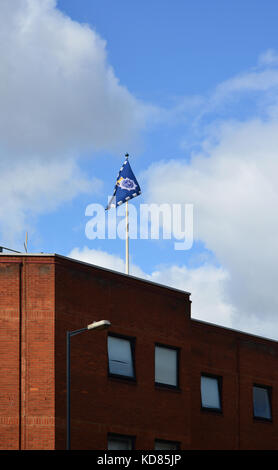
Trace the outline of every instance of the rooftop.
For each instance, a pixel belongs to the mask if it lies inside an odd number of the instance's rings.
[[[191,295],[191,293],[187,291],[179,289],[166,285],[154,282],[144,278],[140,278],[129,274],[127,274],[90,263],[82,261],[62,255],[54,253],[24,253],[12,251],[11,253],[0,252],[0,263],[1,261],[1,257],[13,258],[16,257],[50,257],[68,261],[92,267],[106,272],[110,272],[116,275],[146,283],[150,285],[157,286],[161,288],[167,289],[180,294]],[[244,331],[227,327],[217,324],[197,319],[198,318],[190,317],[197,325],[198,323],[225,330],[231,333],[237,333],[247,335],[251,338],[257,338],[262,340],[271,341],[277,343],[277,339],[262,336],[250,333],[248,331]]]
[[[178,292],[182,294],[191,295],[190,292],[179,289],[166,285],[154,282],[147,279],[134,276],[110,269],[97,265],[61,255],[54,253],[22,253],[18,252],[6,253],[0,252],[0,257],[10,257],[8,258],[15,257],[54,257],[60,259],[64,259],[69,261],[74,262],[99,269],[103,271],[110,272],[114,274],[146,283],[152,285],[161,287],[173,291]]]

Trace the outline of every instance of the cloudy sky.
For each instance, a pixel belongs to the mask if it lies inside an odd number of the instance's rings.
[[[276,285],[278,260],[278,38],[277,34],[278,6],[276,0],[236,0],[232,2],[197,0],[143,0],[136,2],[125,0],[1,0],[0,5],[0,180],[0,217],[1,245],[21,250],[28,230],[28,251],[62,254],[124,272],[124,240],[88,239],[85,232],[87,222],[86,207],[92,203],[106,204],[126,152],[130,154],[130,162],[142,189],[142,195],[132,201],[137,209],[141,203],[171,203],[194,204],[194,243],[190,250],[176,251],[172,240],[130,240],[131,274],[191,292],[192,317],[278,340],[278,290]]]

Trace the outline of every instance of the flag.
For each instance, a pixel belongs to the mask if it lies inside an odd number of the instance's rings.
[[[126,158],[119,172],[116,182],[114,190],[113,195],[106,209],[107,211],[111,207],[116,207],[141,194],[141,190],[137,180],[132,170],[128,160],[128,154],[126,154]]]

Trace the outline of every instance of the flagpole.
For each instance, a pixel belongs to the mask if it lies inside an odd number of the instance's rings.
[[[115,206],[116,208],[120,205],[124,203],[126,204],[126,252],[125,271],[128,276],[129,274],[129,219],[128,200],[137,196],[141,194],[141,190],[139,185],[131,169],[130,165],[128,161],[129,154],[127,152],[125,155],[126,158],[119,172],[114,189],[113,195],[108,203],[107,210],[109,210],[112,206],[112,202],[116,197]],[[119,191],[120,195],[116,192]]]
[[[128,215],[129,217],[128,210],[128,201],[126,201],[126,274],[129,274],[129,220]]]
[[[126,201],[126,274],[129,274],[129,220],[128,205],[128,201]],[[127,153],[125,155],[127,161],[129,157],[129,154]]]

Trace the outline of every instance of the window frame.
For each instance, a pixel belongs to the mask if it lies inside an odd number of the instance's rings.
[[[272,386],[269,386],[256,383],[253,383],[252,390],[252,395],[253,415],[253,419],[254,421],[273,422],[272,403]],[[271,417],[269,418],[265,417],[255,416],[254,401],[254,387],[263,389],[267,391],[268,401],[269,401],[270,415]]]
[[[167,345],[157,342],[155,343],[154,356],[154,375],[155,387],[164,389],[175,390],[180,390],[180,348],[175,346]],[[176,385],[169,384],[161,382],[157,382],[155,378],[156,373],[155,366],[155,357],[156,347],[173,350],[176,351]]]
[[[130,440],[131,444],[131,449],[129,450],[135,450],[135,444],[136,436],[127,435],[114,433],[108,433],[107,436],[107,450],[110,451],[114,452],[114,450],[110,449],[108,449],[108,444],[109,438],[112,439],[114,438],[116,441],[116,439],[121,440]],[[128,450],[127,448],[126,450]]]
[[[202,411],[214,413],[219,414],[223,414],[223,399],[222,395],[223,385],[223,376],[218,375],[205,372],[201,372],[200,379],[200,395],[201,409]],[[217,381],[220,407],[219,408],[204,406],[202,400],[202,389],[201,385],[202,377],[204,377],[214,379]]]
[[[173,450],[167,449],[167,450],[171,451],[178,450],[176,451],[180,450],[181,444],[179,443],[181,442],[168,440],[156,438],[154,442],[154,450],[160,450],[155,448],[155,444],[159,442],[169,444],[174,444],[176,445],[176,449],[171,449]],[[166,449],[165,450],[166,452]]]
[[[108,365],[107,363],[108,371],[108,377],[110,378],[114,378],[131,382],[136,382],[136,378],[135,357],[135,348],[136,338],[134,337],[124,335],[115,333],[108,333],[107,338],[107,353]],[[112,337],[124,340],[129,341],[130,345],[131,355],[133,370],[133,376],[124,375],[122,374],[118,374],[110,372],[109,362],[108,341],[108,337]]]

